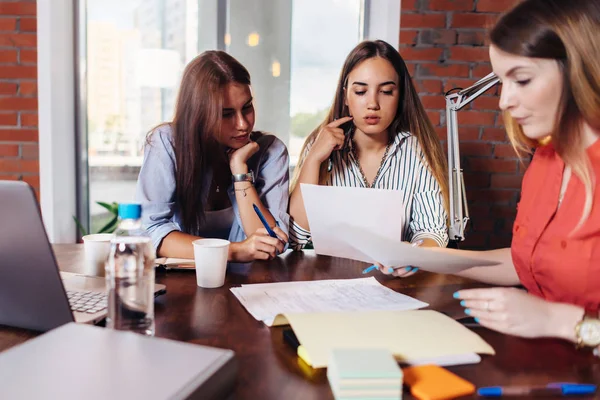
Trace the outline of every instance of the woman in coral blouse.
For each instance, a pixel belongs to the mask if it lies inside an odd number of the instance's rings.
[[[585,0],[525,0],[501,18],[491,32],[490,58],[494,71],[503,83],[499,106],[504,112],[508,134],[516,149],[527,150],[536,146],[534,157],[524,177],[511,248],[482,252],[468,252],[472,256],[496,259],[502,264],[494,267],[477,267],[464,270],[460,275],[493,284],[509,286],[521,284],[528,290],[501,288],[462,290],[454,294],[465,308],[465,312],[487,328],[522,337],[558,337],[595,349],[597,355],[600,342],[600,193],[597,182],[600,175],[600,36],[600,2]]]

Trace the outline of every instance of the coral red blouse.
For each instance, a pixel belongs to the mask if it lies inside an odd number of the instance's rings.
[[[579,230],[571,234],[581,217],[585,199],[585,189],[581,180],[572,173],[561,206],[557,208],[563,172],[565,165],[551,144],[537,149],[524,177],[517,215],[513,228],[513,236],[511,249],[514,266],[522,284],[533,294],[550,301],[569,303],[581,306],[589,310],[598,310],[600,306],[600,182],[595,188],[591,214]],[[600,139],[586,149],[598,182],[600,181]]]

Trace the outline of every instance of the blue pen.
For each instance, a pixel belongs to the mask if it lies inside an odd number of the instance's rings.
[[[534,396],[561,396],[582,395],[586,395],[595,393],[597,389],[596,385],[592,384],[564,383],[551,383],[545,386],[519,386],[503,387],[499,386],[493,387],[482,387],[477,390],[478,395],[484,397],[518,396],[525,396],[529,395]]]
[[[378,267],[374,265],[371,266],[367,268],[362,271],[362,274],[366,274],[372,271],[377,269]]]
[[[253,207],[255,211],[268,233],[270,237],[276,238],[280,240],[273,230],[271,229],[264,216],[260,210],[256,205],[257,204],[253,204]]]

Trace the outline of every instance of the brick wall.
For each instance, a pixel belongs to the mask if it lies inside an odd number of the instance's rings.
[[[507,10],[516,0],[402,0],[400,43],[400,52],[407,63],[416,83],[423,103],[446,146],[445,103],[444,92],[456,87],[466,88],[491,72],[487,47],[485,43],[486,31],[502,11]],[[520,186],[525,165],[516,157],[507,139],[498,107],[498,88],[494,87],[458,112],[461,164],[463,168],[471,220],[462,248],[488,249],[509,246]]]
[[[38,155],[37,72],[36,25],[36,0],[19,0],[17,1],[0,1],[0,180],[22,180],[32,184],[39,196],[39,168]]]

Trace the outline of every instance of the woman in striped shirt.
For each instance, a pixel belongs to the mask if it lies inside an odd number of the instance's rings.
[[[326,119],[306,140],[292,181],[290,203],[290,243],[294,249],[299,250],[312,240],[299,183],[401,190],[405,196],[402,206],[407,217],[403,229],[403,239],[424,246],[445,247],[448,243],[446,206],[448,197],[448,190],[446,181],[447,167],[438,137],[419,99],[404,62],[399,53],[385,41],[362,41],[347,57],[340,76],[333,104]],[[386,266],[379,268],[385,273],[392,273],[397,276],[407,276],[415,272],[416,268],[389,268],[399,266]]]

